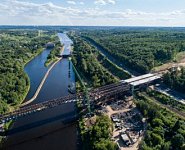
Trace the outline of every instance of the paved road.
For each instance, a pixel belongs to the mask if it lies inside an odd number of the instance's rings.
[[[155,90],[160,92],[166,95],[171,97],[176,100],[184,104],[185,104],[185,95],[176,91],[171,89],[165,85],[163,84],[158,85],[160,84],[154,86]]]

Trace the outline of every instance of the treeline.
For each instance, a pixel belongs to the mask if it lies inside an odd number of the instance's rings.
[[[155,31],[154,29],[150,31],[142,30],[143,29],[137,30],[127,30],[118,29],[116,30],[98,30],[82,31],[82,35],[91,39],[95,41],[99,45],[106,51],[114,57],[124,65],[129,68],[140,73],[145,73],[150,71],[154,67],[162,64],[168,61],[173,60],[178,52],[185,51],[185,32],[169,31],[160,31],[159,29]]]
[[[131,75],[123,70],[123,69],[119,67],[108,59],[108,58],[99,52],[99,54],[97,58],[98,60],[101,64],[103,66],[115,76],[122,80],[126,79],[131,78]]]
[[[117,81],[117,79],[108,71],[103,67],[97,59],[98,54],[97,51],[86,42],[80,38],[78,37],[76,37],[73,39],[74,43],[74,49],[73,62],[78,71],[83,78],[84,80],[85,78],[90,87],[98,87],[103,85],[112,83]]]
[[[97,49],[98,57],[99,58],[97,58],[100,63],[108,70],[114,75],[120,79],[125,80],[123,79],[127,79],[131,77],[131,74],[128,72],[124,70],[116,64],[120,64],[121,63],[116,60],[116,63],[115,61],[111,61],[106,55],[105,56],[101,50],[103,49],[103,48],[95,43],[94,41],[86,37],[81,36],[83,37],[81,38],[88,42],[88,44],[89,44],[96,49]]]
[[[111,120],[107,117],[109,116],[96,116],[94,123],[90,125],[89,125],[88,129],[86,125],[85,126],[85,121],[83,120],[80,121],[81,134],[83,145],[83,150],[117,150],[118,148],[118,146],[112,141],[111,141],[113,126]]]
[[[185,105],[181,103],[182,102],[176,100],[171,97],[157,91],[153,90],[150,90],[150,88],[147,92],[148,95],[161,103],[165,105],[167,105],[173,108],[177,109],[177,110],[185,113]]]
[[[174,72],[173,69],[165,74],[164,73],[163,80],[164,78],[164,83],[171,87],[172,88],[183,93],[185,92],[185,68],[181,67],[183,68],[176,69]]]
[[[52,42],[56,45],[54,47],[50,52],[50,53],[47,57],[47,59],[45,63],[45,66],[49,66],[49,65],[57,60],[57,58],[59,55],[61,51],[61,44],[58,37],[55,37],[55,42]]]
[[[155,103],[151,100],[143,95],[139,94],[136,103],[137,108],[140,110],[143,115],[147,120],[147,130],[145,134],[144,140],[141,142],[140,147],[139,149],[144,150],[180,150],[185,148],[185,121],[179,118],[173,113],[164,108],[163,108]]]
[[[1,31],[0,32],[0,114],[1,114],[8,110],[8,106],[12,105],[16,105],[20,103],[25,97],[26,96],[29,89],[29,79],[25,72],[24,71],[24,65],[29,61],[36,55],[41,52],[43,48],[44,48],[46,43],[48,43],[51,39],[50,35],[47,35],[47,33],[44,33],[40,36],[38,36],[38,31],[34,30],[25,30],[27,31],[19,30],[3,30]]]

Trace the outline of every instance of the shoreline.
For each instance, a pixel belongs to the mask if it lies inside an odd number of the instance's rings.
[[[17,106],[14,107],[19,107],[24,101],[30,89],[30,79],[28,75],[25,71],[24,69],[27,64],[40,54],[45,50],[47,49],[45,48],[40,48],[39,50],[38,48],[38,53],[37,53],[31,57],[31,59],[25,62],[23,66],[23,70],[26,75],[29,82],[29,84],[26,90],[25,95],[23,95],[23,98]]]
[[[40,89],[41,91],[43,84],[44,86],[45,81],[47,78],[50,72],[57,63],[61,60],[62,60],[62,58],[58,58],[58,60],[53,63],[47,71],[43,78],[36,91],[33,97],[29,100],[25,102],[20,105],[21,107],[29,104],[35,100],[40,92]]]
[[[29,82],[27,83],[29,83],[27,87],[26,86],[26,90],[25,93],[21,96],[23,96],[22,100],[20,100],[20,101],[17,105],[13,106],[9,105],[8,106],[10,113],[11,111],[16,109],[20,107],[24,101],[30,89],[30,79],[28,75],[24,70],[25,66],[36,57],[43,52],[46,48],[40,48],[39,50],[38,48],[38,53],[35,53],[32,57],[31,55],[30,59],[26,60],[23,65],[22,68],[25,75],[26,73],[26,78],[27,78]],[[6,138],[2,137],[2,139],[0,135],[0,148],[2,144]],[[11,122],[7,127],[7,129],[11,128],[12,124]]]
[[[26,76],[26,78],[27,78],[29,82],[28,83],[28,87],[27,85],[25,93],[22,94],[22,96],[23,98],[19,101],[17,105],[8,105],[9,110],[10,112],[20,107],[21,105],[24,101],[30,89],[30,79],[28,75],[25,71],[24,69],[27,64],[40,54],[45,50],[47,49],[45,48],[39,48],[38,51],[39,52],[32,55],[34,56],[29,57],[31,58],[25,61],[22,67],[23,71]]]

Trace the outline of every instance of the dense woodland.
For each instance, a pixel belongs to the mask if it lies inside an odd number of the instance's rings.
[[[175,99],[164,94],[154,90],[148,89],[146,93],[147,93],[149,97],[154,98],[152,99],[156,100],[162,104],[169,106],[172,108],[173,108],[181,112],[184,112],[185,114],[185,105]]]
[[[163,76],[164,82],[165,83],[171,87],[172,88],[183,93],[185,93],[185,68],[180,68],[174,71],[172,70],[168,72]]]
[[[121,71],[119,67],[118,69],[114,64],[112,64],[98,52],[95,48],[85,41],[78,37],[73,38],[74,43],[73,62],[83,80],[88,82],[86,83],[88,83],[87,87],[97,87],[103,85],[112,83],[117,81],[117,79],[114,75],[110,74],[115,71],[117,75],[120,73],[119,77],[128,78],[128,75],[123,73],[123,75],[120,74]],[[88,149],[89,150],[114,150],[118,149],[117,145],[112,141],[111,142],[112,127],[113,127],[110,119],[106,116],[97,116],[96,119],[95,124],[94,124],[89,127],[86,126],[84,120],[79,121],[80,132],[84,150]],[[110,67],[105,69],[104,66],[106,65],[109,64],[108,67],[110,64]]]
[[[47,57],[47,59],[45,63],[45,66],[49,66],[49,65],[57,60],[57,58],[59,55],[61,51],[61,44],[57,35],[54,39],[55,39],[55,43],[54,41],[55,45],[54,47],[50,52],[50,53]]]
[[[51,40],[51,34],[53,33],[47,32],[49,33],[44,33],[40,36],[38,36],[38,31],[34,30],[0,30],[0,114],[3,113],[8,110],[8,106],[12,105],[16,105],[23,101],[29,89],[29,79],[25,72],[24,71],[24,65],[29,61],[35,56],[42,51],[45,46],[45,44]]]
[[[85,31],[80,34],[84,36],[94,40],[100,46],[124,65],[129,68],[140,73],[145,73],[150,71],[153,67],[158,66],[171,60],[175,60],[175,57],[178,52],[185,51],[185,32],[174,31],[164,30],[157,30],[151,29],[145,30],[141,28],[140,30],[122,30],[124,29],[97,30]]]
[[[97,51],[86,42],[80,38],[78,37],[72,40],[74,40],[74,51],[73,62],[78,71],[83,78],[87,82],[89,87],[97,87],[103,85],[112,83],[117,81],[115,77],[107,70],[103,67],[97,59],[98,53],[97,55]]]
[[[174,59],[176,54],[177,53],[185,50],[184,47],[183,38],[185,38],[184,34],[180,34],[173,36],[174,32],[169,34],[169,36],[167,32],[158,31],[158,33],[152,32],[146,33],[148,32],[139,31],[136,33],[126,32],[125,35],[122,33],[115,33],[118,35],[111,35],[113,31],[105,31],[94,32],[94,29],[93,32],[89,31],[86,33],[81,33],[84,35],[93,39],[99,44],[114,57],[118,59],[126,66],[141,73],[147,72],[153,68],[153,67]],[[168,105],[175,108],[179,111],[185,112],[185,107],[180,103],[172,99],[167,96],[161,94],[154,91],[147,91],[148,96],[141,94],[138,95],[136,103],[138,109],[142,112],[143,116],[147,119],[147,128],[145,136],[143,140],[140,145],[140,150],[177,150],[184,149],[185,139],[185,124],[184,120],[180,118],[170,111],[158,105],[154,100],[154,99],[158,101],[163,104]],[[90,138],[92,135],[92,131],[93,127],[87,130],[82,131],[82,139],[85,147],[95,148],[95,142],[94,138]],[[74,52],[76,58],[80,57],[76,61],[76,66],[81,66],[81,68],[77,68],[84,73],[83,68],[87,68],[86,65],[80,64],[80,60],[84,61],[84,56],[83,54],[87,55],[87,49],[84,45],[83,47],[80,46],[78,50]],[[113,74],[115,69],[107,69],[111,67],[105,63],[104,59],[107,60],[101,55],[97,55],[96,60]],[[184,80],[183,69],[181,73],[175,74],[176,78]],[[110,149],[106,147],[106,141],[101,144],[102,149]],[[127,45],[130,49],[126,52],[121,48]],[[121,41],[118,39],[127,40],[119,46]],[[91,53],[97,54],[96,50]],[[92,69],[92,72],[96,72],[97,70]],[[89,82],[94,79],[88,78]],[[92,48],[92,46],[85,44],[87,46]],[[130,61],[131,62],[127,62],[129,57]],[[85,77],[91,74],[86,74]],[[174,37],[177,40],[173,40]],[[136,50],[137,47],[140,50]],[[81,55],[77,54],[81,52]],[[80,45],[78,42],[76,44]],[[99,134],[103,137],[105,136]],[[148,45],[151,44],[151,47]],[[181,84],[183,83],[181,80]],[[185,85],[181,86],[185,87]],[[75,52],[79,51],[78,53]]]
[[[86,128],[84,124],[85,124],[84,120],[83,119],[80,123],[81,133],[83,145],[83,150],[117,150],[118,148],[118,146],[113,142],[111,140],[112,133],[113,127],[111,120],[107,117],[109,116],[100,116],[93,119],[95,119],[94,121],[95,123],[87,128]]]
[[[123,69],[119,67],[111,61],[104,55],[100,52],[98,52],[98,54],[97,58],[101,65],[103,66],[115,76],[121,80],[127,79],[131,77],[131,75],[123,70]]]
[[[155,103],[149,98],[141,94],[139,94],[136,103],[137,107],[142,113],[145,118],[147,118],[147,129],[144,140],[141,142],[140,147],[141,150],[180,150],[185,148],[185,124],[184,120],[181,119],[175,115],[175,114],[168,110],[163,108]]]

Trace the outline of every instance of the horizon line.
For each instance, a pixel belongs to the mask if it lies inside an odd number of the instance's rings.
[[[30,25],[32,24],[28,25],[20,25],[22,24],[18,25],[13,25],[14,24],[10,25],[0,25],[1,26],[22,26],[29,27],[27,26],[40,27],[44,26],[53,27],[153,27],[160,28],[158,27],[169,28],[185,28],[185,26],[158,26],[152,25],[154,26],[150,25],[152,26],[146,25],[129,25],[131,26],[127,25],[119,25],[121,26],[117,25]]]

